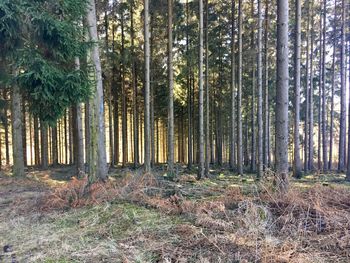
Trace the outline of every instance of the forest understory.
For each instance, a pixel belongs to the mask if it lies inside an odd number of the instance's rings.
[[[107,183],[95,183],[89,187],[89,194],[85,193],[87,180],[71,177],[75,168],[68,166],[59,166],[49,171],[42,171],[29,168],[25,179],[17,179],[3,174],[0,178],[0,262],[266,262],[349,262],[350,258],[350,184],[344,182],[345,175],[325,174],[309,174],[299,180],[291,180],[291,190],[285,195],[278,193],[274,186],[272,172],[266,172],[263,180],[257,182],[254,175],[241,177],[227,171],[212,170],[210,179],[195,181],[196,172],[177,167],[180,176],[176,183],[167,179],[164,167],[158,166],[152,174],[144,174],[139,170],[125,169],[111,172]]]

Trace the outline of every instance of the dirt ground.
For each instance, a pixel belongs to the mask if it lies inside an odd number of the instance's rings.
[[[72,168],[63,166],[45,171],[29,169],[26,179],[15,179],[4,174],[0,176],[0,262],[168,262],[350,262],[350,186],[344,183],[343,175],[309,175],[298,181],[292,181],[292,193],[280,199],[274,192],[268,179],[263,182],[256,182],[253,175],[248,175],[242,178],[225,171],[212,171],[212,178],[197,182],[193,173],[182,170],[179,182],[172,182],[166,179],[164,169],[159,167],[153,176],[144,177],[141,172],[127,169],[111,171],[109,187],[102,186],[96,187],[93,199],[84,199],[79,190],[83,182],[71,178],[74,172]]]

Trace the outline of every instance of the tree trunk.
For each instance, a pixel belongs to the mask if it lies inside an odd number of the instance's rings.
[[[45,170],[49,169],[48,168],[48,133],[47,124],[41,121],[40,123],[41,139],[41,168]]]
[[[150,133],[150,55],[149,32],[149,0],[144,0],[144,34],[145,66],[145,100],[144,133],[144,160],[145,172],[147,173],[151,171],[150,158],[150,140],[151,142]]]
[[[340,45],[341,49],[340,60],[341,60],[340,71],[341,69],[340,76],[341,80],[340,87],[340,125],[339,148],[339,154],[338,171],[340,172],[344,171],[345,167],[345,154],[346,122],[346,64],[345,41],[346,34],[345,25],[345,18],[346,20],[345,12],[346,8],[345,4],[345,0],[342,0],[342,4],[341,9],[342,9],[341,20],[341,41]]]
[[[35,165],[39,166],[41,161],[40,161],[39,138],[39,122],[37,117],[34,117],[34,149],[35,161]]]
[[[300,60],[301,38],[301,5],[300,0],[295,0],[295,7],[296,11],[295,16],[295,32],[294,55],[294,114],[295,112],[294,121],[294,154],[293,173],[294,177],[299,178],[301,177],[301,172],[300,149],[299,133],[300,117]]]
[[[134,168],[136,168],[139,162],[139,145],[138,138],[139,134],[138,125],[138,110],[137,106],[138,102],[137,97],[137,86],[136,65],[135,57],[136,59],[134,40],[134,33],[135,35],[134,26],[134,20],[133,16],[134,12],[134,1],[132,0],[131,5],[130,16],[131,14],[130,20],[131,18],[131,26],[130,30],[131,38],[132,60],[132,74],[133,96],[133,119],[134,149]]]
[[[199,167],[198,174],[197,178],[200,179],[204,177],[204,127],[203,122],[204,118],[203,97],[203,0],[199,0]]]
[[[238,80],[237,103],[237,157],[238,173],[243,176],[243,163],[242,140],[242,0],[239,0],[238,9]]]
[[[172,32],[173,20],[173,5],[172,0],[168,0],[168,82],[169,88],[168,111],[168,155],[167,159],[168,163],[168,172],[171,177],[175,176],[174,171],[174,107],[173,103],[174,97],[173,91],[174,87],[173,72],[173,36]]]
[[[206,62],[205,71],[205,79],[206,109],[206,120],[205,125],[206,123],[205,134],[205,167],[205,177],[208,177],[210,172],[209,170],[210,168],[210,109],[209,78],[209,40],[208,36],[209,26],[209,18],[208,20],[209,13],[209,9],[208,0],[205,0],[206,15],[205,22],[205,64]]]
[[[269,48],[268,43],[269,21],[269,11],[268,7],[270,1],[266,0],[265,9],[265,27],[264,46],[265,54],[264,58],[265,68],[265,81],[264,86],[265,84],[264,91],[265,91],[264,98],[264,164],[265,170],[270,164],[270,132],[269,113],[270,115],[269,106],[269,67],[268,54]]]
[[[309,91],[310,79],[309,73],[310,67],[309,59],[310,47],[310,35],[311,37],[310,28],[310,2],[308,2],[307,5],[307,17],[306,46],[306,71],[305,76],[306,74],[305,97],[305,103],[306,107],[305,112],[305,122],[304,127],[305,125],[304,131],[305,129],[304,138],[304,170],[306,173],[309,169],[308,164],[309,139],[309,124],[310,106],[309,101],[310,103],[310,89]]]
[[[5,102],[4,109],[4,119],[5,117],[4,124],[4,130],[5,140],[5,151],[6,165],[9,165],[10,163],[9,143],[9,131],[8,112],[8,107],[9,103],[7,93],[8,89],[7,91],[6,87],[3,91],[3,98]]]
[[[58,165],[58,142],[57,127],[57,123],[56,125],[52,127],[52,164],[54,165]]]
[[[288,0],[277,0],[277,75],[276,98],[276,108],[275,112],[276,118],[276,126],[275,130],[276,134],[276,164],[277,186],[281,192],[286,192],[288,189],[288,95],[289,83],[288,60]]]
[[[25,176],[24,167],[23,145],[22,128],[22,118],[21,103],[21,99],[20,88],[15,83],[12,87],[12,99],[11,97],[12,105],[11,111],[12,123],[12,135],[13,157],[13,167],[12,171],[14,176],[23,177]]]
[[[258,177],[261,177],[263,174],[263,120],[262,115],[263,108],[262,108],[263,97],[262,70],[262,22],[263,18],[262,17],[262,13],[261,0],[258,0],[258,40],[257,38],[258,45],[258,49],[257,54],[258,52],[257,71],[257,75],[258,97],[258,150]]]
[[[334,100],[335,80],[335,67],[336,47],[336,40],[335,35],[334,35],[333,46],[332,70],[332,78],[331,99],[330,120],[330,128],[329,143],[330,149],[329,147],[329,152],[328,169],[331,170],[332,168],[332,163],[333,157],[332,159],[333,153],[333,139],[334,119]],[[334,11],[334,23],[333,34],[335,34],[336,34],[336,24],[335,22],[337,18],[337,14],[336,9],[337,11],[337,4],[335,0]]]
[[[313,86],[314,74],[313,64],[314,60],[314,49],[313,51],[314,45],[314,17],[313,19],[314,12],[313,7],[314,9],[313,0],[310,1],[311,9],[311,16],[310,14],[311,20],[311,28],[310,35],[311,33],[310,46],[310,80],[309,103],[310,107],[309,112],[310,113],[309,120],[309,137],[308,135],[309,142],[309,146],[308,165],[308,169],[313,171],[314,169],[314,142],[313,140],[314,134],[313,130],[314,126],[314,107],[313,102],[314,90]]]
[[[128,144],[127,123],[127,98],[125,81],[125,68],[124,66],[126,58],[125,55],[125,45],[124,24],[124,12],[122,8],[121,9],[121,58],[122,56],[120,67],[121,71],[122,99],[122,150],[123,154],[122,161],[122,166],[125,167],[125,166],[128,161]]]
[[[89,181],[91,184],[94,180],[99,179],[105,182],[107,174],[106,155],[105,138],[104,115],[103,84],[102,86],[102,73],[99,52],[98,46],[96,44],[91,47],[91,53],[92,63],[94,67],[96,82],[96,86],[94,90],[94,98],[91,99],[90,108],[90,144]],[[89,29],[90,42],[98,43],[98,38],[96,20],[95,0],[89,0],[90,5],[88,9],[87,18]]]
[[[22,97],[22,132],[23,148],[23,152],[24,166],[27,166],[27,146],[26,125],[26,110],[24,97]]]
[[[328,167],[327,152],[327,133],[326,126],[327,125],[326,114],[326,65],[325,61],[326,57],[326,11],[327,13],[326,6],[326,0],[323,0],[323,44],[322,53],[323,51],[322,60],[322,112],[322,153],[323,171],[327,171]]]

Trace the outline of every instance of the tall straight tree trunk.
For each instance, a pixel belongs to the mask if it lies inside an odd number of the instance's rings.
[[[112,83],[108,85],[108,94],[107,103],[108,111],[109,141],[109,149],[110,165],[113,165],[114,160],[113,133],[113,123],[112,102],[112,98],[113,100],[112,92],[113,80]],[[109,24],[108,15],[109,1],[105,1],[105,13],[104,17],[105,23],[105,39],[106,59],[106,63],[109,68],[110,62],[110,60],[109,55],[110,57],[109,48]],[[113,39],[114,42],[114,33],[112,33]],[[110,78],[110,76],[108,73],[108,78]],[[78,172],[79,174],[79,169]]]
[[[8,100],[7,91],[9,91],[5,88],[3,91],[3,98],[5,102],[4,109],[5,121],[4,119],[5,141],[5,151],[6,165],[9,165],[10,163],[9,143],[9,131],[8,114]]]
[[[308,167],[308,169],[313,171],[314,169],[314,136],[314,107],[313,103],[314,89],[313,85],[314,77],[314,71],[313,67],[314,57],[314,24],[314,9],[313,0],[310,1],[311,8],[310,6],[311,12],[310,16],[311,18],[311,28],[310,32],[311,36],[310,43],[310,75],[309,96],[309,114],[310,112],[309,121],[309,137],[308,135],[309,143]]]
[[[334,35],[333,45],[333,49],[332,68],[332,78],[331,99],[330,120],[330,125],[329,146],[329,152],[328,169],[330,170],[332,169],[333,155],[333,139],[334,119],[334,100],[335,80],[335,67],[336,47],[336,39]],[[336,24],[335,22],[337,18],[337,14],[336,9],[337,11],[337,4],[335,0],[334,11],[334,21],[333,34],[336,34]]]
[[[38,118],[34,116],[34,149],[35,161],[35,165],[40,165],[40,157],[39,134],[39,123]]]
[[[309,140],[309,124],[310,106],[309,101],[310,103],[310,89],[309,91],[310,79],[309,73],[310,67],[309,55],[310,49],[310,34],[311,36],[310,29],[310,2],[308,2],[307,5],[307,17],[306,46],[306,71],[305,76],[306,74],[305,97],[305,101],[306,107],[305,112],[304,139],[304,170],[306,173],[309,169],[308,165],[309,161],[308,162]]]
[[[90,127],[89,123],[90,123],[89,117],[90,113],[90,108],[89,101],[88,101],[86,102],[85,103],[84,108],[85,120],[84,118],[85,130],[85,163],[87,164],[89,163],[90,149]],[[88,165],[87,167],[86,172],[88,172]]]
[[[102,78],[102,74],[99,51],[98,47],[96,44],[91,47],[91,53],[92,63],[94,67],[96,82],[96,86],[94,90],[94,97],[91,101],[90,106],[90,117],[94,116],[90,120],[90,144],[89,181],[91,184],[94,180],[98,179],[105,181],[107,177],[106,153],[105,140],[104,111],[103,89]],[[90,5],[88,9],[87,19],[89,30],[90,41],[97,43],[98,41],[96,18],[95,1],[93,0],[89,0]]]
[[[48,133],[47,124],[46,124],[43,122],[40,123],[41,139],[41,168],[45,170],[48,169]]]
[[[130,20],[131,18],[131,26],[130,30],[131,38],[132,60],[132,75],[133,97],[133,130],[134,138],[133,136],[134,142],[134,168],[136,168],[139,162],[139,142],[138,117],[138,110],[137,106],[138,102],[137,97],[137,86],[136,65],[136,57],[135,50],[134,37],[135,33],[134,26],[134,1],[132,0],[131,5],[130,16],[131,14]]]
[[[145,172],[151,172],[150,155],[150,145],[151,141],[150,134],[150,55],[149,32],[149,0],[144,0],[144,34],[145,66],[145,106],[144,129],[144,160]]]
[[[346,64],[345,41],[346,34],[345,25],[345,21],[346,17],[345,12],[346,8],[345,4],[345,0],[342,0],[341,5],[342,12],[341,17],[341,41],[340,45],[341,49],[340,60],[341,60],[340,71],[340,76],[341,80],[340,87],[340,124],[339,147],[339,153],[338,170],[339,172],[344,171],[345,167],[345,156],[346,124]]]
[[[57,126],[57,122],[56,125],[52,127],[52,164],[54,165],[58,165],[58,141]]]
[[[78,103],[74,108],[75,117],[73,126],[75,130],[75,134],[74,147],[75,156],[74,160],[76,165],[76,174],[79,176],[85,172],[84,165],[84,148],[83,127],[82,105],[82,104]],[[81,69],[80,68],[80,63],[79,58],[75,58],[75,65],[77,70]]]
[[[200,179],[204,177],[204,124],[203,122],[204,118],[203,95],[203,0],[199,0],[199,167],[198,174],[197,178]]]
[[[210,105],[209,76],[209,40],[208,36],[209,28],[209,7],[208,0],[205,0],[205,6],[206,10],[205,17],[206,15],[205,22],[205,64],[206,62],[205,71],[205,79],[206,109],[206,120],[205,125],[206,123],[205,134],[205,176],[207,177],[209,176],[210,162]]]
[[[168,130],[167,128],[168,136],[168,155],[167,159],[168,163],[168,172],[170,176],[174,177],[174,107],[173,103],[174,97],[174,93],[173,88],[174,90],[173,69],[173,36],[172,32],[173,20],[173,5],[172,0],[168,0],[168,82],[169,88],[168,111]]]
[[[276,119],[275,135],[276,147],[276,162],[277,184],[280,191],[284,192],[288,191],[288,118],[288,97],[289,83],[288,60],[288,0],[277,0],[277,75],[276,98],[276,107],[275,111]]]
[[[113,133],[114,141],[113,139],[114,156],[113,163],[114,165],[118,165],[119,161],[119,100],[118,102],[119,96],[119,88],[118,79],[117,64],[114,59],[113,62],[112,82],[113,88],[112,87],[113,94]],[[112,45],[112,50],[113,54],[116,54],[115,43],[115,39],[116,27],[117,26],[113,25],[112,30],[112,36],[113,40]]]
[[[235,96],[236,84],[235,73],[236,75],[235,65],[236,61],[235,60],[235,32],[236,28],[235,21],[235,0],[232,0],[231,3],[231,58],[231,103],[230,122],[231,126],[230,127],[230,156],[229,161],[230,169],[234,170],[235,166],[235,142],[236,138],[235,133],[235,113],[236,115],[235,108]]]
[[[191,74],[191,67],[190,63],[189,58],[187,58],[187,67],[188,71],[187,78],[187,99],[188,119],[188,169],[192,168],[193,157],[192,132],[192,96]],[[189,56],[189,6],[188,0],[186,2],[186,52],[187,56]]]
[[[120,67],[121,71],[121,81],[122,89],[122,150],[123,154],[122,159],[122,166],[125,167],[125,166],[128,161],[128,144],[127,123],[127,99],[125,79],[125,68],[124,66],[126,57],[125,56],[125,44],[124,23],[124,12],[122,8],[121,15],[121,54],[122,58]]]
[[[13,158],[13,167],[12,171],[14,176],[23,177],[25,176],[24,167],[23,145],[22,128],[22,120],[21,99],[20,88],[15,83],[12,87],[11,105],[12,129],[12,136]]]
[[[294,120],[294,152],[293,173],[294,177],[299,178],[301,177],[301,171],[300,148],[299,132],[300,116],[300,60],[301,38],[301,5],[300,0],[295,0],[295,11],[296,9],[295,18],[295,32],[294,55],[294,115],[295,113]]]
[[[323,25],[322,20],[323,22],[323,16],[321,16],[320,19],[320,50],[319,69],[319,82],[318,111],[318,149],[317,154],[318,166],[318,170],[322,170],[321,157],[321,148],[322,140],[321,142],[322,133],[321,135],[322,123],[322,79],[323,73],[322,75],[323,58],[322,60],[323,53],[322,48],[323,50],[323,40],[324,42],[323,35]]]
[[[26,125],[26,110],[24,97],[22,97],[22,134],[23,146],[23,150],[24,166],[27,166],[27,146]]]
[[[237,103],[237,159],[238,173],[243,176],[243,160],[242,137],[242,0],[239,0],[238,5],[238,80]]]
[[[256,57],[255,40],[255,32],[254,23],[253,21],[253,25],[251,33],[251,44],[250,48],[252,49],[251,55],[252,54],[251,60],[252,59],[252,100],[251,115],[251,140],[252,145],[251,150],[251,171],[254,172],[256,171],[256,133],[255,128],[256,124],[255,122],[256,114],[255,110],[256,104],[255,106],[256,80],[255,61]],[[252,0],[251,3],[251,16],[253,20],[254,21],[254,0]]]
[[[322,112],[322,157],[323,169],[325,172],[328,168],[327,143],[327,131],[326,127],[327,123],[326,116],[326,65],[326,29],[327,24],[326,19],[326,11],[327,13],[326,4],[326,0],[323,0],[323,33],[322,31],[323,37],[323,44],[322,53],[323,51],[322,60]]]
[[[260,178],[263,174],[263,118],[263,112],[262,114],[263,108],[263,95],[262,72],[262,19],[263,21],[262,14],[262,7],[261,0],[258,0],[258,40],[257,38],[258,45],[258,49],[257,53],[258,57],[257,66],[257,75],[258,97],[258,151],[258,177]]]
[[[264,46],[265,54],[264,59],[265,67],[264,100],[264,164],[265,170],[270,164],[270,128],[269,117],[270,113],[269,108],[269,66],[268,55],[269,47],[268,43],[269,21],[269,7],[268,9],[269,1],[267,0],[265,2],[265,27]]]
[[[347,166],[346,181],[350,182],[350,115],[349,113],[348,119],[349,123],[348,128],[348,153],[347,158],[348,158],[347,162]],[[345,10],[344,9],[346,8],[343,8],[342,13],[342,26],[346,27],[345,26],[345,13],[344,15]],[[348,62],[349,64],[349,69],[348,76],[349,84],[350,82],[350,56],[348,56],[349,60]],[[348,50],[350,50],[350,39],[348,42]],[[350,99],[349,97],[348,106],[350,112]],[[344,0],[343,0],[342,4],[344,4]],[[344,33],[345,31],[341,32]],[[346,71],[342,72],[345,73],[345,72]],[[345,60],[344,61],[345,63]]]

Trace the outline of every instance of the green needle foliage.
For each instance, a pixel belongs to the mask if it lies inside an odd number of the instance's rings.
[[[7,86],[16,81],[20,86],[28,102],[31,112],[45,122],[53,123],[62,116],[66,108],[78,102],[85,100],[90,94],[90,85],[87,72],[76,68],[75,59],[85,57],[88,46],[84,38],[85,32],[82,22],[87,8],[87,0],[48,0],[44,1],[22,0],[5,0],[0,2],[0,46],[1,50],[0,57],[4,70],[10,76],[6,82]]]

